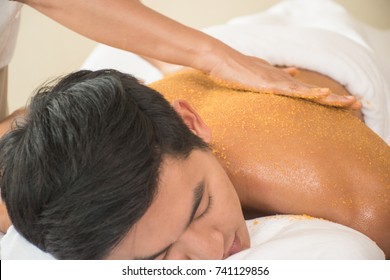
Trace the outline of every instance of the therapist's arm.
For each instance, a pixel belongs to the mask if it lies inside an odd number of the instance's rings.
[[[99,42],[135,53],[142,56],[197,69],[209,74],[214,78],[244,85],[248,89],[292,96],[297,96],[315,98],[327,96],[331,93],[296,81],[287,73],[270,65],[263,60],[241,54],[223,43],[197,30],[185,26],[150,9],[137,0],[19,0],[46,15],[65,26],[87,37]],[[355,102],[339,97],[339,103],[348,106]]]

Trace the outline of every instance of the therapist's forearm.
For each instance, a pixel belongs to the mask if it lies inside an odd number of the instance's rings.
[[[87,37],[99,42],[118,48],[130,51],[143,56],[149,57],[167,62],[196,68],[205,72],[211,71],[210,67],[221,60],[221,55],[228,47],[219,41],[197,30],[187,27],[148,8],[138,1],[132,0],[32,0],[20,1],[32,7],[65,26]]]
[[[333,94],[329,89],[324,89],[297,81],[287,73],[271,65],[266,61],[256,57],[245,55],[229,47],[220,41],[192,28],[187,27],[164,16],[146,7],[136,0],[17,0],[29,5],[67,27],[85,36],[102,43],[133,52],[144,57],[148,57],[170,63],[191,67],[207,73],[218,82],[223,81],[224,85],[238,87],[242,89],[298,97],[305,97],[318,103],[347,108],[357,103],[356,99],[351,99]]]

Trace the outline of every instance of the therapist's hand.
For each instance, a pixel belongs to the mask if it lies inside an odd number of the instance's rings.
[[[289,68],[281,69],[273,66],[264,60],[258,58],[230,52],[230,55],[221,60],[212,67],[209,73],[211,77],[219,83],[231,87],[244,90],[249,90],[293,97],[297,97],[310,100],[317,103],[332,106],[353,109],[361,109],[361,104],[352,96],[342,96],[332,93],[329,88],[321,88],[301,82],[292,77],[299,71],[295,68]]]

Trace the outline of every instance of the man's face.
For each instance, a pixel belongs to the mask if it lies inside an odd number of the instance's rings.
[[[248,233],[237,194],[225,171],[211,152],[200,150],[194,150],[187,159],[182,160],[171,157],[165,157],[161,168],[157,194],[150,207],[144,215],[134,226],[117,247],[114,248],[108,257],[110,259],[222,259],[249,247],[250,243]]]

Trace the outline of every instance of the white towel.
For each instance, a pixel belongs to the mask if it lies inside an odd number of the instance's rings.
[[[346,87],[350,93],[356,96],[362,101],[365,123],[390,145],[390,70],[390,31],[382,32],[366,26],[353,19],[344,8],[330,0],[285,0],[266,11],[253,15],[240,17],[232,20],[227,24],[206,28],[204,31],[245,54],[260,57],[275,65],[294,66],[319,72],[332,78]]]
[[[384,253],[373,241],[363,234],[345,226],[324,220],[311,218],[304,216],[282,215],[277,215],[246,221],[248,227],[251,243],[251,248],[243,251],[228,258],[229,259],[295,259],[299,260],[308,259],[384,259]],[[42,251],[26,240],[11,226],[7,233],[1,240],[1,258],[9,260],[54,260],[53,256]]]
[[[247,221],[251,242],[251,248],[231,256],[227,259],[251,260],[312,260],[316,259],[329,260],[370,260],[384,260],[385,256],[383,252],[371,239],[359,232],[345,226],[325,220],[312,218],[307,216],[291,215],[276,215]]]
[[[243,53],[262,58],[275,65],[294,66],[319,72],[332,78],[346,87],[349,92],[361,100],[365,123],[386,142],[390,145],[390,30],[382,31],[363,24],[351,17],[343,7],[330,0],[285,0],[263,12],[252,15],[238,17],[224,24],[206,28],[203,31],[217,38]],[[95,70],[105,68],[112,68],[132,74],[148,83],[158,80],[162,77],[158,70],[137,55],[112,48],[103,45],[99,45],[84,64],[83,68]]]
[[[8,260],[54,260],[55,258],[50,254],[44,252],[34,245],[28,241],[21,235],[17,232],[13,226],[11,226],[1,240],[1,259]]]

